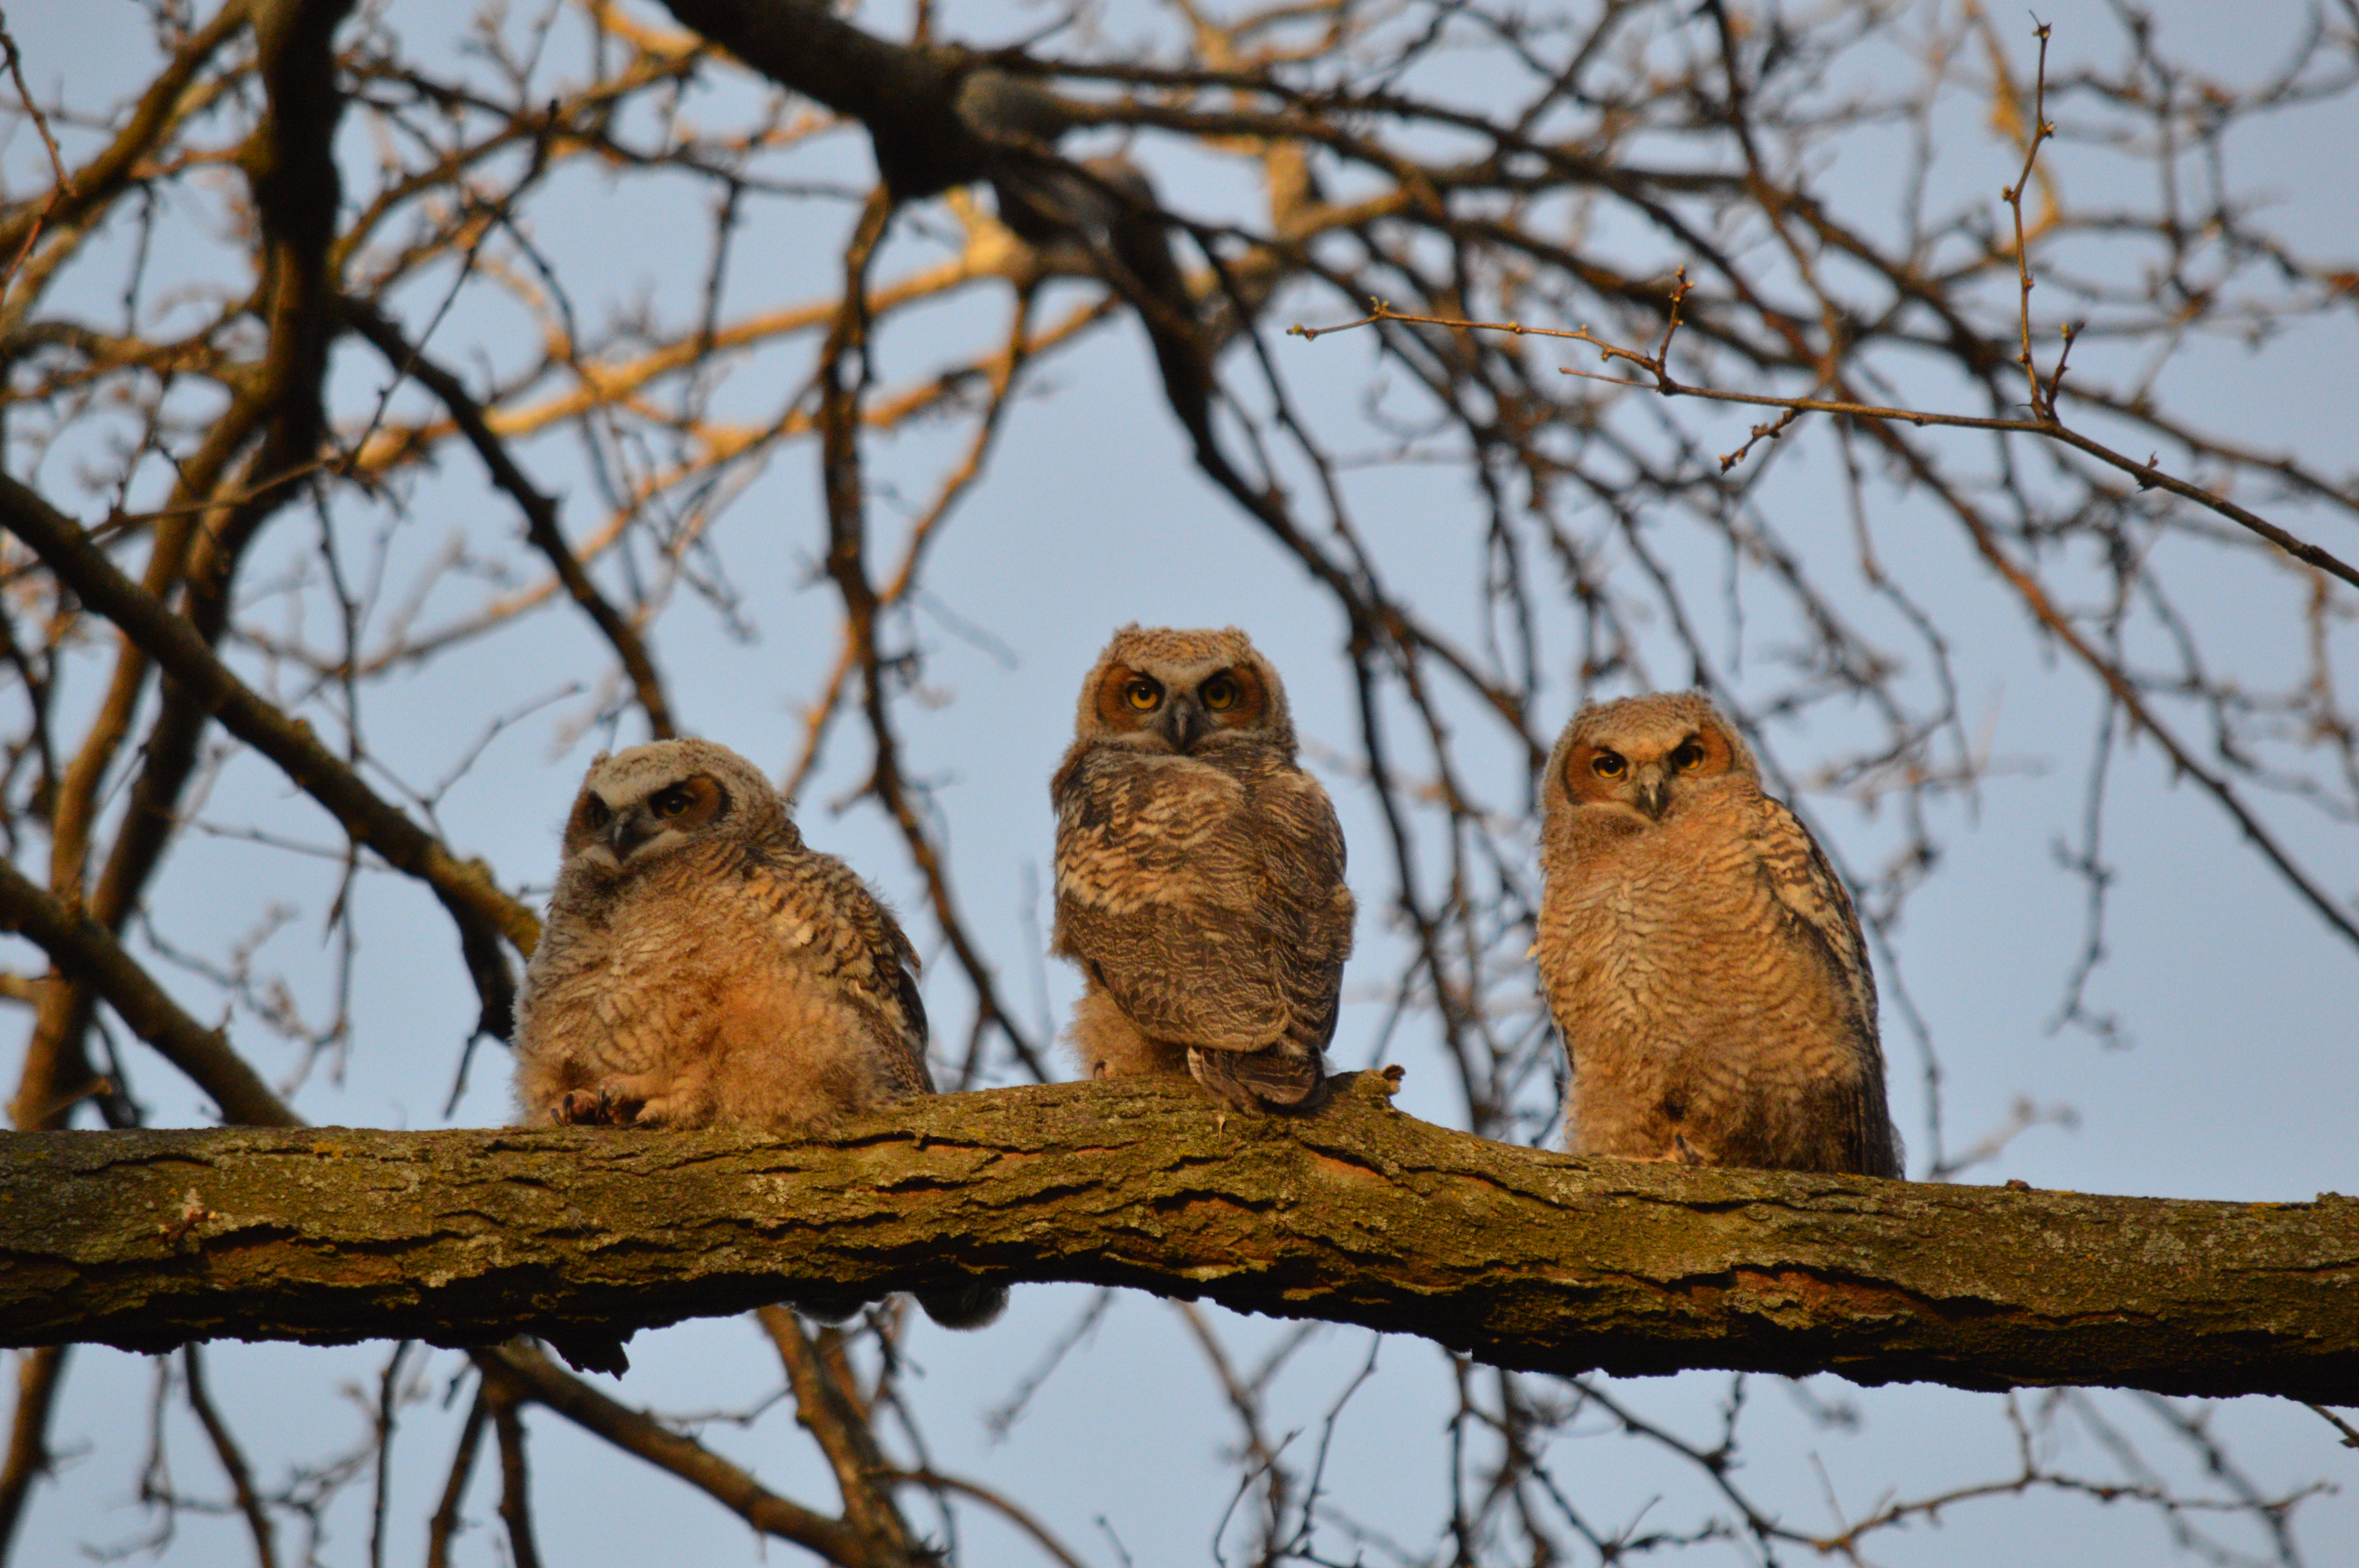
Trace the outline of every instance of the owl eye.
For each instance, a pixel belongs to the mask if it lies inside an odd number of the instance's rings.
[[[1676,770],[1681,772],[1691,771],[1701,764],[1704,759],[1703,750],[1693,739],[1684,741],[1670,752],[1669,760]]]
[[[597,795],[585,795],[582,808],[582,817],[586,826],[594,830],[603,828],[612,818],[612,811]]]
[[[685,785],[675,785],[663,790],[652,797],[650,804],[658,816],[668,819],[677,818],[689,809],[692,802],[692,796]]]
[[[1600,751],[1593,760],[1592,769],[1599,776],[1611,779],[1622,777],[1626,771],[1627,765],[1624,758],[1614,752]]]
[[[1223,674],[1210,677],[1200,688],[1200,696],[1206,708],[1214,711],[1223,711],[1234,706],[1239,699],[1240,694],[1237,683],[1228,675]]]
[[[1159,684],[1148,677],[1140,676],[1128,683],[1124,689],[1124,699],[1132,709],[1146,711],[1155,708],[1162,699],[1163,690]]]

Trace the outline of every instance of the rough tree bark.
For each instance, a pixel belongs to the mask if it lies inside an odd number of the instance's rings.
[[[145,1350],[212,1336],[332,1342],[404,1336],[448,1345],[731,1314],[821,1285],[882,1292],[958,1279],[1105,1283],[1424,1336],[1512,1368],[1651,1374],[1702,1366],[1994,1389],[2027,1384],[2112,1384],[2180,1394],[2277,1393],[2323,1402],[2359,1402],[2359,1200],[2326,1195],[2309,1205],[2206,1203],[1590,1162],[1484,1141],[1391,1110],[1384,1076],[1365,1074],[1310,1119],[1223,1117],[1189,1084],[1080,1084],[942,1097],[843,1126],[824,1141],[592,1130],[398,1132],[343,1130],[15,1134],[0,1144],[0,1344],[97,1341]]]

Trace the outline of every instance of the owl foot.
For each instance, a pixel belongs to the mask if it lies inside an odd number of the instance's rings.
[[[594,1089],[571,1089],[560,1096],[549,1109],[550,1119],[556,1125],[610,1125],[612,1121],[603,1093]]]
[[[1223,1104],[1248,1113],[1315,1110],[1326,1098],[1325,1077],[1317,1055],[1307,1057],[1278,1045],[1256,1051],[1222,1051],[1190,1046],[1186,1056],[1190,1075]]]
[[[647,1107],[662,1103],[622,1087],[626,1080],[608,1079],[593,1087],[570,1090],[559,1098],[551,1110],[551,1119],[559,1125],[610,1126],[621,1127],[660,1124],[662,1117],[648,1115]]]
[[[686,1127],[703,1125],[710,1119],[704,1098],[706,1074],[693,1072],[681,1074],[656,1073],[616,1075],[599,1081],[594,1091],[599,1114],[594,1119],[615,1126]],[[586,1096],[590,1091],[571,1091],[567,1099]]]

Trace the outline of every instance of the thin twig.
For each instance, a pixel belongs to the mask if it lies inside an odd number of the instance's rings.
[[[2042,436],[2063,442],[2136,479],[2141,489],[2159,488],[2236,522],[2299,560],[2359,588],[2359,570],[2321,547],[2303,540],[2230,501],[2169,474],[2148,460],[2140,462],[2062,425],[2054,416],[2012,418],[1947,414],[1846,400],[1748,394],[1685,384],[1673,377],[1659,356],[1607,343],[1584,328],[1567,330],[1545,329],[1515,322],[1487,322],[1399,312],[1378,301],[1365,318],[1320,328],[1291,327],[1288,331],[1309,338],[1378,323],[1388,322],[1577,340],[1599,348],[1603,358],[1625,360],[1647,371],[1652,380],[1641,382],[1567,368],[1564,374],[1664,395],[1779,408],[1792,414],[1821,413],[1920,427],[1948,427]]]
[[[260,1568],[276,1568],[275,1530],[265,1506],[253,1485],[250,1469],[239,1446],[212,1402],[206,1389],[200,1346],[192,1344],[182,1348],[185,1393],[191,1411],[196,1415],[232,1484],[234,1504],[249,1528]],[[373,1561],[381,1561],[381,1552],[373,1554]]]

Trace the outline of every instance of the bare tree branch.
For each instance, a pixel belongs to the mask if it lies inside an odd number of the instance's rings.
[[[1210,1297],[1234,1308],[1421,1335],[1506,1368],[1653,1373],[1710,1366],[1982,1388],[2098,1382],[2176,1393],[2278,1392],[2333,1403],[2359,1398],[2358,1201],[2253,1205],[2125,1198],[1582,1161],[1475,1140],[1391,1111],[1384,1076],[1362,1074],[1332,1111],[1299,1119],[1224,1118],[1187,1083],[1052,1085],[926,1100],[803,1144],[735,1135],[590,1130],[397,1133],[140,1132],[20,1138],[0,1151],[0,1249],[18,1260],[0,1284],[0,1344],[88,1339],[140,1347],[221,1335],[324,1342],[400,1336],[457,1345],[511,1331],[586,1330],[744,1311],[781,1295],[1065,1280]],[[571,1418],[612,1433],[624,1418],[506,1354],[484,1354]],[[676,1470],[705,1461],[644,1431],[631,1444]]]
[[[911,1560],[875,1556],[872,1542],[848,1523],[825,1518],[766,1490],[745,1471],[643,1413],[635,1411],[564,1373],[535,1347],[516,1344],[474,1352],[488,1384],[503,1387],[510,1400],[539,1404],[707,1493],[757,1530],[809,1548],[827,1561],[856,1568],[897,1568]]]
[[[301,1122],[216,1030],[206,1029],[178,1006],[94,919],[65,906],[5,862],[0,862],[0,928],[23,934],[49,953],[59,972],[92,988],[139,1034],[216,1101],[226,1121],[254,1126],[292,1127]]]
[[[526,906],[498,889],[483,861],[461,862],[437,839],[374,793],[347,765],[326,750],[303,724],[238,680],[190,628],[120,573],[72,523],[13,479],[0,476],[0,518],[92,607],[105,614],[236,735],[273,762],[336,818],[353,837],[397,869],[428,883],[457,922],[484,1005],[485,1032],[506,1036],[515,982],[494,938],[502,937],[527,956],[538,937],[538,921]]]

